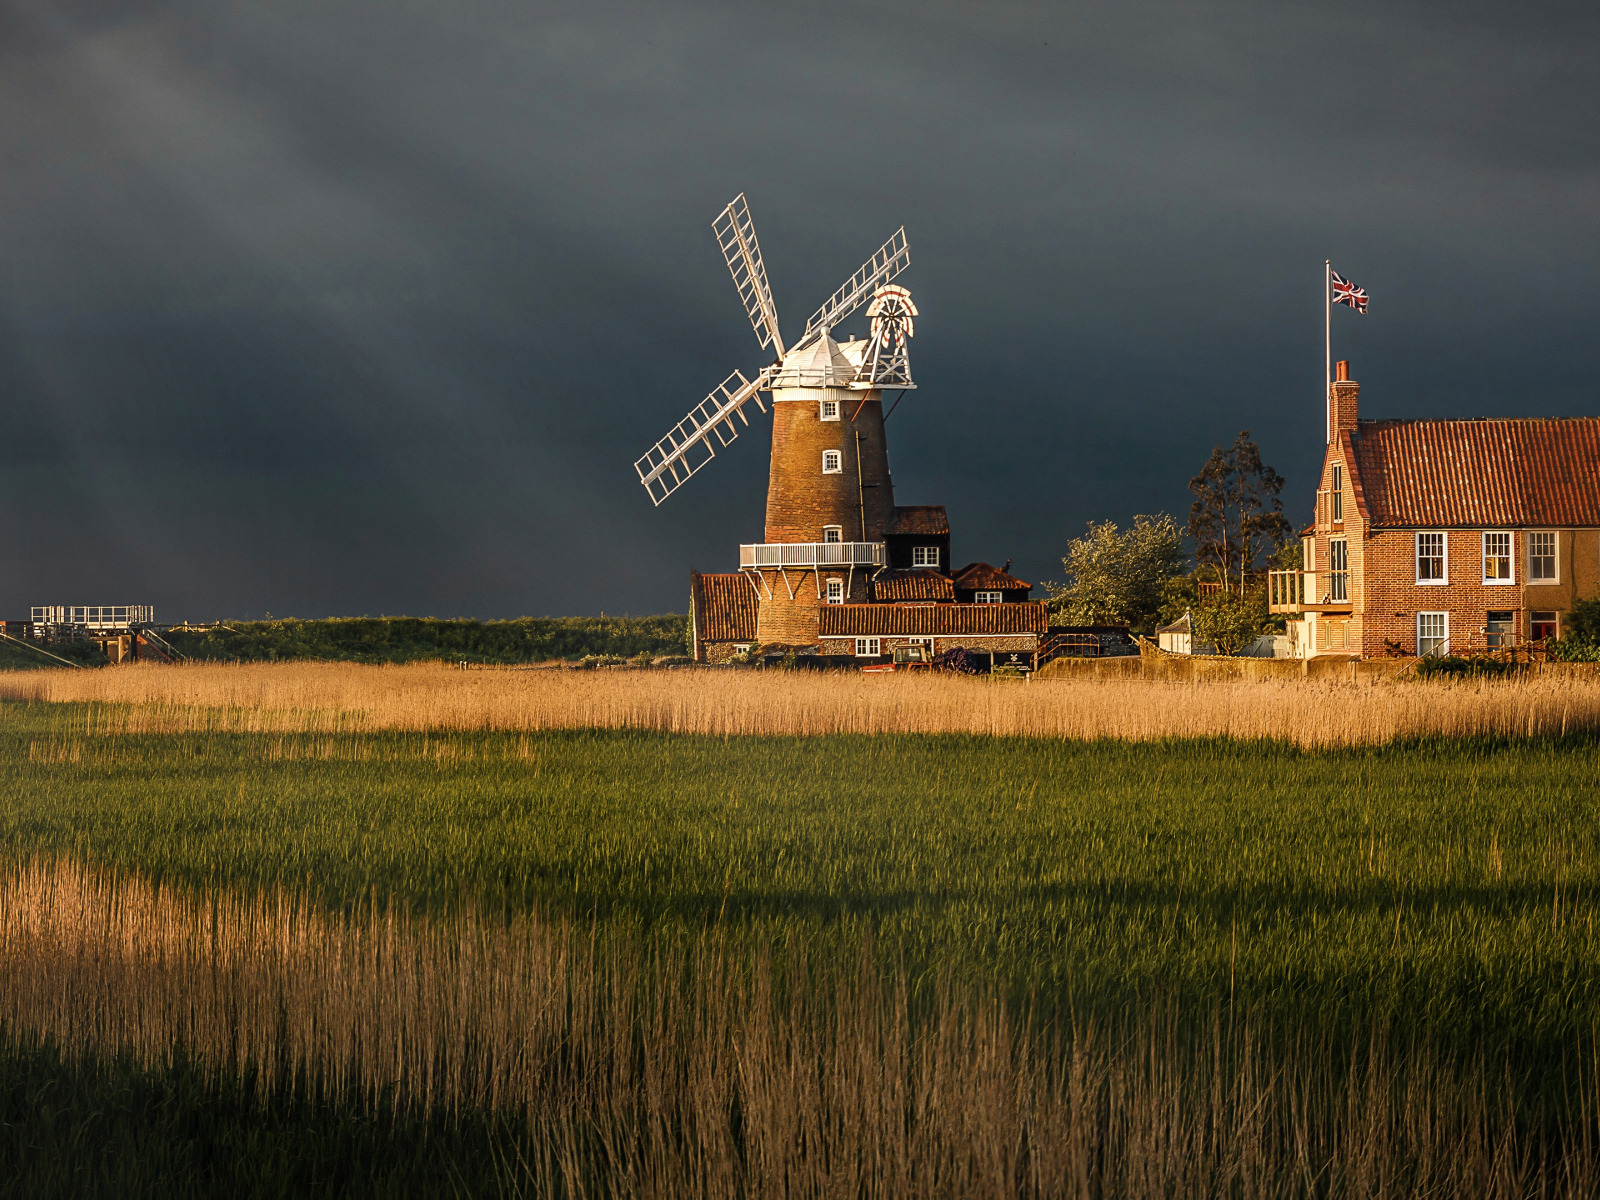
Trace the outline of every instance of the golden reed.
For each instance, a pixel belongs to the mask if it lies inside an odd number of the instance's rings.
[[[1576,1122],[1545,1122],[1540,1137],[1519,1136],[1503,1076],[1411,1045],[1391,1051],[1377,1038],[1336,1052],[1324,1036],[1264,1036],[1220,1012],[1182,1036],[1174,1009],[1155,1004],[1117,1029],[1033,1030],[989,990],[946,981],[920,1007],[909,1002],[903,977],[874,965],[870,943],[807,963],[806,942],[793,935],[775,958],[711,930],[679,946],[546,924],[536,917],[415,919],[373,907],[340,917],[322,913],[295,894],[188,893],[59,861],[14,866],[0,873],[0,1023],[12,1044],[53,1043],[70,1062],[122,1058],[158,1070],[180,1057],[193,1070],[253,1076],[258,1089],[293,1088],[337,1104],[389,1104],[422,1117],[485,1112],[523,1132],[513,1193],[658,1197],[1266,1197],[1292,1194],[1497,1197],[1591,1195],[1597,1182],[1591,1096],[1576,1096]]]
[[[1140,740],[1209,736],[1283,739],[1305,747],[1370,744],[1420,736],[1547,735],[1600,729],[1600,679],[1544,677],[1514,682],[1353,683],[1310,681],[1163,682],[1042,678],[1032,682],[908,674],[644,670],[460,670],[436,663],[380,667],[332,663],[120,666],[104,670],[19,672],[0,676],[0,699],[116,705],[95,715],[87,732],[334,732],[452,730],[636,729],[720,735],[787,735],[925,733]]]

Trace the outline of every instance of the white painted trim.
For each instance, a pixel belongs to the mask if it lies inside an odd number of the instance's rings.
[[[1447,586],[1449,582],[1449,544],[1448,531],[1440,530],[1417,530],[1414,535],[1413,561],[1414,571],[1414,581],[1417,586]],[[1423,580],[1420,575],[1420,563],[1422,557],[1420,553],[1421,540],[1422,536],[1438,536],[1441,540],[1441,554],[1443,578]]]
[[[1482,583],[1487,586],[1514,586],[1516,582],[1515,560],[1516,556],[1516,539],[1514,531],[1502,530],[1486,530],[1481,533],[1480,545],[1483,574]],[[1490,578],[1487,573],[1487,568],[1489,556],[1487,550],[1489,536],[1505,537],[1507,541],[1507,552],[1505,556],[1510,570],[1510,576],[1506,578]]]
[[[1423,617],[1441,617],[1443,621],[1443,636],[1438,648],[1432,653],[1441,653],[1448,654],[1450,638],[1450,615],[1448,611],[1419,611],[1416,616],[1416,646],[1418,658],[1423,656],[1422,643],[1423,639],[1422,628]]]
[[[841,577],[828,577],[825,582],[826,592],[826,603],[831,604],[844,604],[847,598],[845,582]],[[835,585],[838,585],[838,596],[836,599],[834,592]]]
[[[1562,573],[1559,530],[1550,529],[1527,530],[1527,548],[1528,566],[1527,581],[1530,586],[1547,586],[1560,585]],[[1551,535],[1555,573],[1553,577],[1536,578],[1533,569],[1533,554],[1534,536],[1546,534]]]
[[[881,637],[855,637],[855,657],[881,657]]]
[[[840,421],[841,402],[837,400],[830,400],[824,399],[819,401],[819,420],[823,422],[836,422]]]

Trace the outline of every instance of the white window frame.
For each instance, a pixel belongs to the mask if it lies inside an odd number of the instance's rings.
[[[924,636],[922,637],[910,637],[905,640],[908,647],[923,646],[931,650],[933,645],[933,637]]]
[[[1343,481],[1342,463],[1335,462],[1331,468],[1331,495],[1332,499],[1331,522],[1342,523]]]
[[[1349,601],[1349,572],[1348,537],[1329,538],[1328,567],[1328,592],[1331,603],[1345,603]],[[1337,560],[1342,557],[1343,565],[1339,565]],[[1334,594],[1336,586],[1341,594]],[[1340,553],[1334,552],[1337,546]]]
[[[912,551],[912,567],[917,568],[938,568],[940,564],[940,546],[913,546]]]
[[[978,604],[999,604],[1004,602],[1003,592],[991,590],[975,591],[973,603]]]
[[[1449,557],[1448,532],[1439,530],[1417,531],[1414,537],[1414,567],[1415,583],[1419,586],[1447,586],[1449,581]],[[1440,541],[1440,558],[1442,577],[1435,579],[1424,579],[1421,575],[1421,565],[1423,558],[1421,551],[1423,537],[1438,537]]]
[[[732,647],[734,653],[742,655],[749,653],[752,647],[752,643],[746,642],[741,643],[734,643]]]
[[[843,540],[842,536],[843,532],[842,526],[834,525],[823,526],[823,544],[841,544]]]
[[[846,603],[845,581],[838,577],[829,577],[825,582],[825,591],[826,603],[832,605]]]
[[[855,657],[881,657],[881,639],[877,637],[856,637],[855,642]]]
[[[1450,614],[1446,612],[1418,612],[1416,619],[1416,644],[1418,657],[1426,656],[1423,647],[1423,621],[1427,618],[1440,618],[1442,634],[1436,641],[1435,647],[1426,653],[1430,655],[1448,654],[1450,638]]]
[[[1482,547],[1483,583],[1488,586],[1507,586],[1516,584],[1515,551],[1516,547],[1515,536],[1512,531],[1483,531],[1481,537]],[[1505,538],[1505,555],[1494,555],[1495,558],[1504,558],[1508,574],[1505,578],[1491,577],[1488,571],[1490,559],[1488,538]]]
[[[843,469],[842,462],[842,450],[823,450],[822,455],[822,474],[842,474]]]
[[[819,420],[825,422],[836,422],[840,420],[840,400],[820,400],[819,405]]]
[[[1529,565],[1527,582],[1531,585],[1559,585],[1561,578],[1560,543],[1559,532],[1555,530],[1533,530],[1528,532],[1527,539]],[[1534,552],[1535,538],[1549,536],[1552,552],[1549,556],[1552,560],[1554,573],[1547,577],[1539,577],[1534,570]]]

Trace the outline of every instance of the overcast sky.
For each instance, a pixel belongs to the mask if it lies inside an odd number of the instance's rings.
[[[1323,259],[1370,291],[1371,315],[1334,312],[1334,355],[1351,359],[1368,417],[1597,414],[1596,279],[1600,256],[1600,6],[1485,3],[856,3],[849,5],[412,0],[0,1],[0,618],[46,603],[154,603],[159,619],[378,613],[478,617],[684,610],[689,569],[733,570],[738,542],[761,540],[769,429],[766,418],[659,509],[651,507],[631,463],[729,372],[765,363],[714,243],[709,221],[740,190],[749,197],[784,328],[792,338],[823,298],[902,222],[911,242],[918,385],[888,423],[897,501],[948,506],[956,561],[1009,559],[1026,579],[1057,578],[1064,545],[1090,521],[1188,510],[1186,484],[1214,446],[1248,427],[1283,475],[1290,517],[1307,520],[1322,441]]]

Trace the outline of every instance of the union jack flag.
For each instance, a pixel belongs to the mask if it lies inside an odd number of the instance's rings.
[[[1367,313],[1368,296],[1365,290],[1345,279],[1330,268],[1333,302],[1350,306],[1362,315]]]

